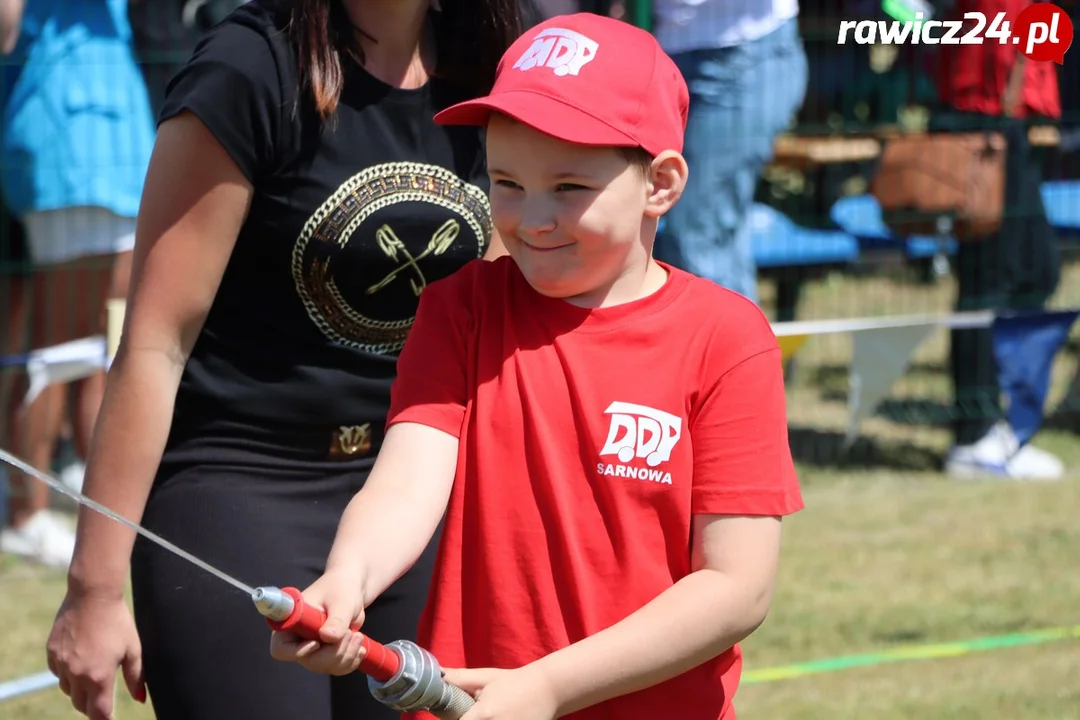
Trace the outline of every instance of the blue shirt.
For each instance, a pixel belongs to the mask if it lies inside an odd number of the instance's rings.
[[[7,100],[4,117],[2,185],[5,198],[12,211],[20,216],[29,212],[81,206],[101,206],[127,218],[136,216],[155,132],[144,80],[134,59],[125,0],[36,0],[26,3],[18,45],[8,61],[23,65]]]

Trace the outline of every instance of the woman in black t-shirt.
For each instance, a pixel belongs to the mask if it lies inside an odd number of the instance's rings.
[[[453,102],[487,93],[500,55],[522,29],[517,0],[441,0],[441,10],[423,0],[252,0],[207,33],[184,68],[169,82],[142,205],[123,338],[112,368],[86,473],[85,493],[250,585],[307,586],[322,573],[341,513],[362,484],[379,449],[397,359],[425,286],[470,262],[502,251],[491,230],[481,134],[471,129],[437,127],[432,114]],[[48,643],[50,666],[78,710],[94,717],[108,717],[118,667],[136,700],[149,691],[158,718],[354,720],[398,717],[372,699],[362,674],[330,679],[272,660],[266,651],[270,631],[247,596],[97,514],[83,512],[66,596]],[[435,539],[410,572],[368,608],[364,629],[381,642],[412,637],[427,591]],[[135,618],[122,600],[130,558]]]

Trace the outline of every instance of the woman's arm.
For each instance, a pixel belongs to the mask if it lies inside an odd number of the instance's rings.
[[[750,635],[765,619],[771,600],[780,549],[781,521],[779,517],[699,515],[693,518],[693,571],[656,598],[615,625],[537,661],[533,666],[542,671],[556,695],[560,717],[606,700],[656,685],[710,660]]]
[[[111,369],[88,460],[84,491],[88,496],[133,521],[139,522],[169,432],[176,391],[186,362],[215,295],[252,197],[252,186],[208,129],[191,113],[183,113],[160,126],[148,171],[138,220],[131,282],[121,342]],[[85,508],[80,511],[75,554],[69,572],[69,588],[72,593],[109,597],[122,597],[135,533]]]

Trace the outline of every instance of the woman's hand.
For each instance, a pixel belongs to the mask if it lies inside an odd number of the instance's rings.
[[[327,619],[319,631],[319,640],[308,640],[286,631],[272,632],[270,648],[271,656],[280,661],[297,662],[311,671],[335,675],[346,675],[356,670],[365,654],[361,646],[362,634],[354,631],[363,625],[365,604],[362,580],[353,573],[329,571],[302,592],[305,603],[321,608],[327,613]]]
[[[128,691],[135,700],[142,703],[147,699],[142,669],[142,649],[133,618],[121,595],[107,598],[68,592],[59,610],[47,642],[48,668],[58,678],[61,691],[70,698],[75,709],[92,720],[111,720],[113,711],[115,673],[121,668]]]

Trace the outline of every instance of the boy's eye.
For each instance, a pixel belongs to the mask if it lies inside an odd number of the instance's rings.
[[[556,192],[561,192],[578,190],[582,190],[589,189],[584,186],[579,184],[569,183],[561,183],[555,186]]]

